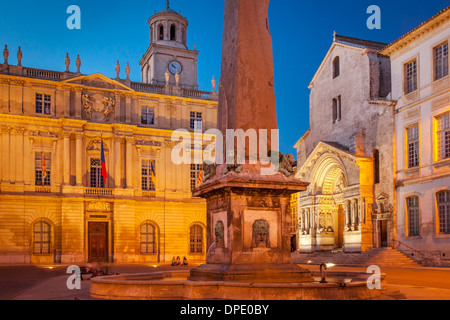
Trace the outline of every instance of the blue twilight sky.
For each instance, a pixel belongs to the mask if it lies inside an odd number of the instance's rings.
[[[389,43],[397,39],[449,5],[450,0],[388,0],[353,0],[333,1],[271,0],[269,12],[269,19],[274,51],[275,84],[281,153],[295,153],[293,146],[309,127],[309,92],[308,85],[332,43],[334,29],[338,34]],[[2,1],[0,16],[0,49],[7,43],[10,50],[10,64],[17,64],[16,53],[18,46],[22,46],[24,66],[61,71],[65,70],[64,59],[67,51],[72,59],[71,70],[75,72],[75,58],[79,53],[82,61],[81,73],[88,74],[99,72],[109,77],[115,78],[115,64],[119,59],[123,70],[128,60],[131,67],[131,81],[141,81],[139,62],[149,45],[149,31],[148,20],[155,10],[163,10],[167,3],[163,0],[149,0],[145,1],[65,0],[21,0],[17,1]],[[220,77],[223,14],[224,0],[170,0],[170,7],[189,19],[188,46],[191,50],[194,43],[200,52],[198,66],[198,80],[201,90],[211,91],[211,76]],[[377,5],[381,8],[382,18],[381,30],[369,30],[365,24],[369,16],[366,12],[369,5]],[[78,5],[81,9],[81,30],[68,30],[65,24],[69,15],[65,12],[70,5]]]

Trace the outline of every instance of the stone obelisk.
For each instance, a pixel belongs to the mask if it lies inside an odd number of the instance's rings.
[[[277,172],[272,175],[264,175],[260,173],[262,164],[258,160],[257,163],[246,163],[237,167],[229,164],[220,164],[208,174],[209,179],[194,191],[194,195],[207,199],[207,262],[191,271],[190,280],[244,281],[261,282],[290,282],[313,281],[309,272],[291,263],[290,222],[290,196],[294,193],[306,190],[307,185],[294,177]],[[269,0],[225,0],[225,7],[222,64],[222,73],[219,88],[219,104],[218,121],[219,127],[225,139],[227,129],[246,131],[252,129],[258,133],[262,130],[270,135],[272,129],[277,129],[276,108],[274,88],[272,43],[268,21],[268,12]],[[266,150],[273,150],[268,136],[268,145]]]
[[[277,128],[276,104],[275,99],[272,41],[268,23],[268,10],[269,0],[260,0],[256,1],[248,0],[225,1],[225,7],[221,78],[219,90],[218,126],[225,138],[227,129],[242,129],[246,131],[251,128],[258,132],[262,129],[272,130]],[[268,147],[270,151],[270,138]]]

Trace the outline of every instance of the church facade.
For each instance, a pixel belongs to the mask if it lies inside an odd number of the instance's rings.
[[[130,66],[125,67],[126,79],[120,77],[120,64],[116,66],[117,77],[112,79],[100,74],[82,75],[80,56],[75,61],[77,71],[70,71],[70,57],[65,57],[66,71],[61,72],[22,67],[22,49],[17,52],[17,64],[12,65],[8,47],[3,52],[4,62],[0,67],[0,263],[77,263],[89,261],[104,261],[124,263],[147,263],[170,262],[173,256],[186,256],[189,261],[204,261],[206,252],[206,205],[203,199],[193,198],[191,190],[197,186],[201,173],[201,165],[174,165],[171,159],[173,130],[181,129],[206,131],[217,126],[217,93],[199,91],[197,81],[197,51],[188,49],[186,43],[187,19],[167,7],[149,19],[151,36],[150,47],[141,59],[142,83],[129,80]],[[102,171],[103,163],[106,169],[106,177]]]
[[[310,85],[310,128],[296,144],[298,160],[297,178],[310,183],[307,191],[298,195],[297,204],[298,225],[296,235],[297,247],[300,252],[330,251],[363,252],[373,248],[393,247],[417,261],[437,265],[448,264],[450,259],[449,245],[450,223],[450,92],[448,53],[448,43],[450,39],[450,8],[446,8],[390,45],[336,35],[333,43]]]
[[[339,249],[349,252],[362,252],[375,247],[389,246],[395,238],[395,190],[392,182],[393,172],[393,109],[394,103],[387,98],[390,91],[390,64],[388,58],[379,53],[386,44],[347,37],[335,34],[333,43],[310,85],[310,128],[296,144],[298,162],[297,167],[297,178],[310,184],[307,191],[299,194],[298,207],[299,226],[297,233],[297,241],[300,252],[329,251]]]

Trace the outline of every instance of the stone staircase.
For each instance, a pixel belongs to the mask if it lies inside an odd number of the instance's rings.
[[[341,266],[356,266],[367,267],[373,265],[378,265],[379,267],[390,268],[403,268],[420,267],[420,265],[402,253],[395,249],[389,248],[377,248],[361,253],[344,253],[342,250],[332,251],[314,252],[309,254],[296,252],[292,254],[291,258],[293,263],[298,264],[312,264],[317,265],[323,263],[332,263]]]

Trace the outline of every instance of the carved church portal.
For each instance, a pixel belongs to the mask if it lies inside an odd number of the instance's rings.
[[[89,261],[92,262],[103,262],[107,261],[108,253],[108,222],[88,222],[88,239]]]

